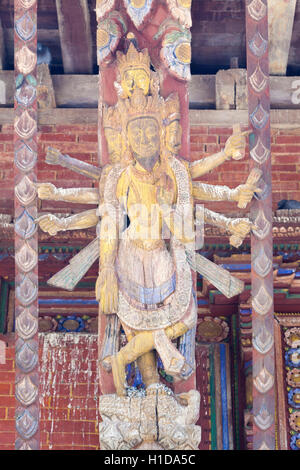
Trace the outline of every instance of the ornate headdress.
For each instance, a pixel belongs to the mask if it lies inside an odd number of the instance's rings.
[[[125,72],[130,69],[136,68],[140,68],[144,70],[150,77],[150,57],[147,49],[142,50],[144,51],[138,52],[132,41],[128,49],[126,55],[119,51],[118,50],[116,54],[117,58],[117,67],[121,78]]]
[[[162,122],[162,116],[161,112],[162,108],[162,100],[158,94],[151,96],[145,96],[141,89],[136,88],[133,92],[131,98],[127,98],[124,103],[125,107],[126,113],[122,114],[122,120],[126,127],[129,122],[140,117],[150,117],[155,118],[160,126]]]

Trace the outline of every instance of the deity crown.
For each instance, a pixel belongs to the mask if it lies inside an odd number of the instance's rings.
[[[122,117],[126,125],[132,120],[141,117],[150,117],[155,118],[157,122],[161,125],[162,121],[162,113],[161,115],[162,106],[161,99],[158,94],[147,96],[144,95],[142,90],[138,88],[134,90],[132,97],[125,100],[126,113],[122,113]]]
[[[129,69],[134,68],[141,68],[145,70],[148,75],[150,75],[150,58],[147,48],[140,52],[136,49],[133,43],[131,42],[127,52],[128,53],[124,54],[118,50],[116,54],[117,58],[117,65],[119,72],[121,76]]]

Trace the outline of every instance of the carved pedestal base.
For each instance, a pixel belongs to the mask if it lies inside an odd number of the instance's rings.
[[[174,395],[171,390],[160,384],[155,384],[147,388],[146,392],[133,389],[129,389],[127,397],[120,397],[114,394],[101,396],[99,406],[102,421],[99,426],[100,446],[102,450],[139,450],[143,449],[152,450],[197,450],[201,439],[201,428],[195,424],[199,418],[200,396],[198,391],[192,390],[187,393],[179,395]]]

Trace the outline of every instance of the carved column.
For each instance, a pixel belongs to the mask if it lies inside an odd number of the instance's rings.
[[[268,64],[268,11],[267,0],[246,0],[246,27],[249,123],[254,133],[250,136],[250,144],[251,166],[261,168],[265,184],[259,200],[253,202],[251,209],[251,216],[257,227],[252,238],[251,248],[252,258],[252,297],[253,335],[252,339],[253,349],[253,450],[264,449],[270,450],[275,448],[275,397],[274,325],[273,286],[272,201],[271,178],[270,125],[269,65]]]
[[[15,20],[14,24],[15,46],[15,116],[14,125],[15,129],[14,138],[15,202],[15,310],[16,352],[16,428],[17,434],[16,449],[35,450],[39,448],[39,404],[38,345],[38,241],[35,220],[37,216],[36,191],[34,184],[36,180],[37,145],[37,130],[36,69],[37,55],[36,51],[37,39],[37,0],[15,0],[14,5]]]

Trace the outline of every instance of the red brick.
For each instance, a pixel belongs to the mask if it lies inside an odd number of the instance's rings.
[[[61,133],[47,133],[43,134],[40,134],[40,136],[39,138],[41,142],[76,142],[76,135]]]
[[[280,135],[275,138],[277,144],[300,144],[300,135]]]
[[[10,134],[6,133],[7,134],[3,133],[0,133],[0,141],[5,142],[9,142],[13,141],[13,133]]]
[[[7,359],[5,363],[6,364],[0,364],[0,377],[2,371],[14,371],[14,361],[11,359]]]
[[[0,437],[2,432],[10,432],[10,431],[14,432],[15,430],[15,420],[11,420],[5,419],[0,421]]]
[[[88,421],[80,420],[82,421],[70,420],[60,420],[56,421],[54,420],[50,420],[45,422],[43,426],[43,430],[53,433],[55,432],[74,433],[72,432],[87,434],[92,433],[96,433],[96,421]]]
[[[300,153],[299,151],[299,155],[285,155],[273,154],[272,161],[272,163],[283,163],[296,164],[300,164]]]
[[[0,383],[13,383],[15,380],[15,373],[13,372],[9,372],[5,371],[0,373]]]
[[[70,433],[58,432],[54,432],[50,437],[49,442],[50,440],[50,444],[56,445],[60,445],[61,446],[66,444],[69,445],[82,445],[83,443],[83,437],[81,433]],[[88,441],[88,445],[99,445],[99,435],[95,433],[96,434],[90,434],[87,436],[85,436],[86,441]]]
[[[16,435],[15,432],[0,432],[0,445],[13,445],[14,447],[15,439]]]
[[[6,417],[6,409],[4,408],[0,408],[0,420],[4,420]],[[1,402],[1,397],[0,399],[0,404]]]
[[[228,135],[228,136],[232,134],[232,127],[209,127],[208,132],[209,134],[218,135],[216,136],[224,135]]]
[[[217,136],[213,135],[194,135],[190,137],[190,142],[193,144],[200,143],[198,144],[218,143],[218,139]]]
[[[15,417],[15,407],[10,407],[6,408],[6,419],[14,419]]]
[[[6,348],[6,359],[14,359],[15,357],[15,350],[14,346],[12,347],[10,346]],[[2,183],[1,184],[2,186]]]
[[[10,384],[6,384],[0,383],[0,395],[10,395],[10,392],[11,388]],[[1,398],[0,400],[1,402]]]
[[[1,442],[0,445],[0,450],[7,451],[11,450],[15,450],[15,444],[14,442],[9,445],[1,445]]]
[[[70,125],[56,125],[56,131],[59,133],[72,133],[83,132],[81,133],[92,132],[97,133],[97,125],[95,124],[83,124],[85,125],[79,124],[74,124]]]
[[[14,396],[1,396],[0,402],[0,406],[2,407],[9,408],[14,408],[16,404],[16,401]]]
[[[96,142],[98,141],[98,137],[97,134],[94,134],[90,133],[88,134],[79,134],[78,137],[79,142]]]
[[[190,130],[190,134],[192,135],[199,134],[208,134],[208,127],[206,126],[191,126]]]
[[[95,390],[94,385],[92,388],[90,383],[88,384],[79,384],[75,383],[77,384],[72,385],[72,396],[75,397],[83,397],[87,396],[88,393],[90,395],[95,392],[93,391]]]
[[[96,420],[97,418],[98,410],[94,408],[92,409],[85,409],[84,412],[84,416],[86,420]],[[70,418],[75,420],[79,420],[82,419],[83,409],[78,409],[74,408],[76,409],[71,409],[70,414]]]
[[[272,165],[272,172],[278,172],[283,171],[292,172],[296,172],[297,168],[298,167],[294,164],[276,164]]]
[[[56,419],[60,419],[64,420],[68,419],[68,409],[50,409],[45,407],[41,407],[41,420],[42,420],[41,424],[41,428],[43,428],[43,423],[47,422],[49,420]]]
[[[278,145],[272,145],[272,151],[273,153],[277,153],[286,154],[284,153],[293,154],[300,154],[300,144],[298,145],[280,145],[276,144]]]

